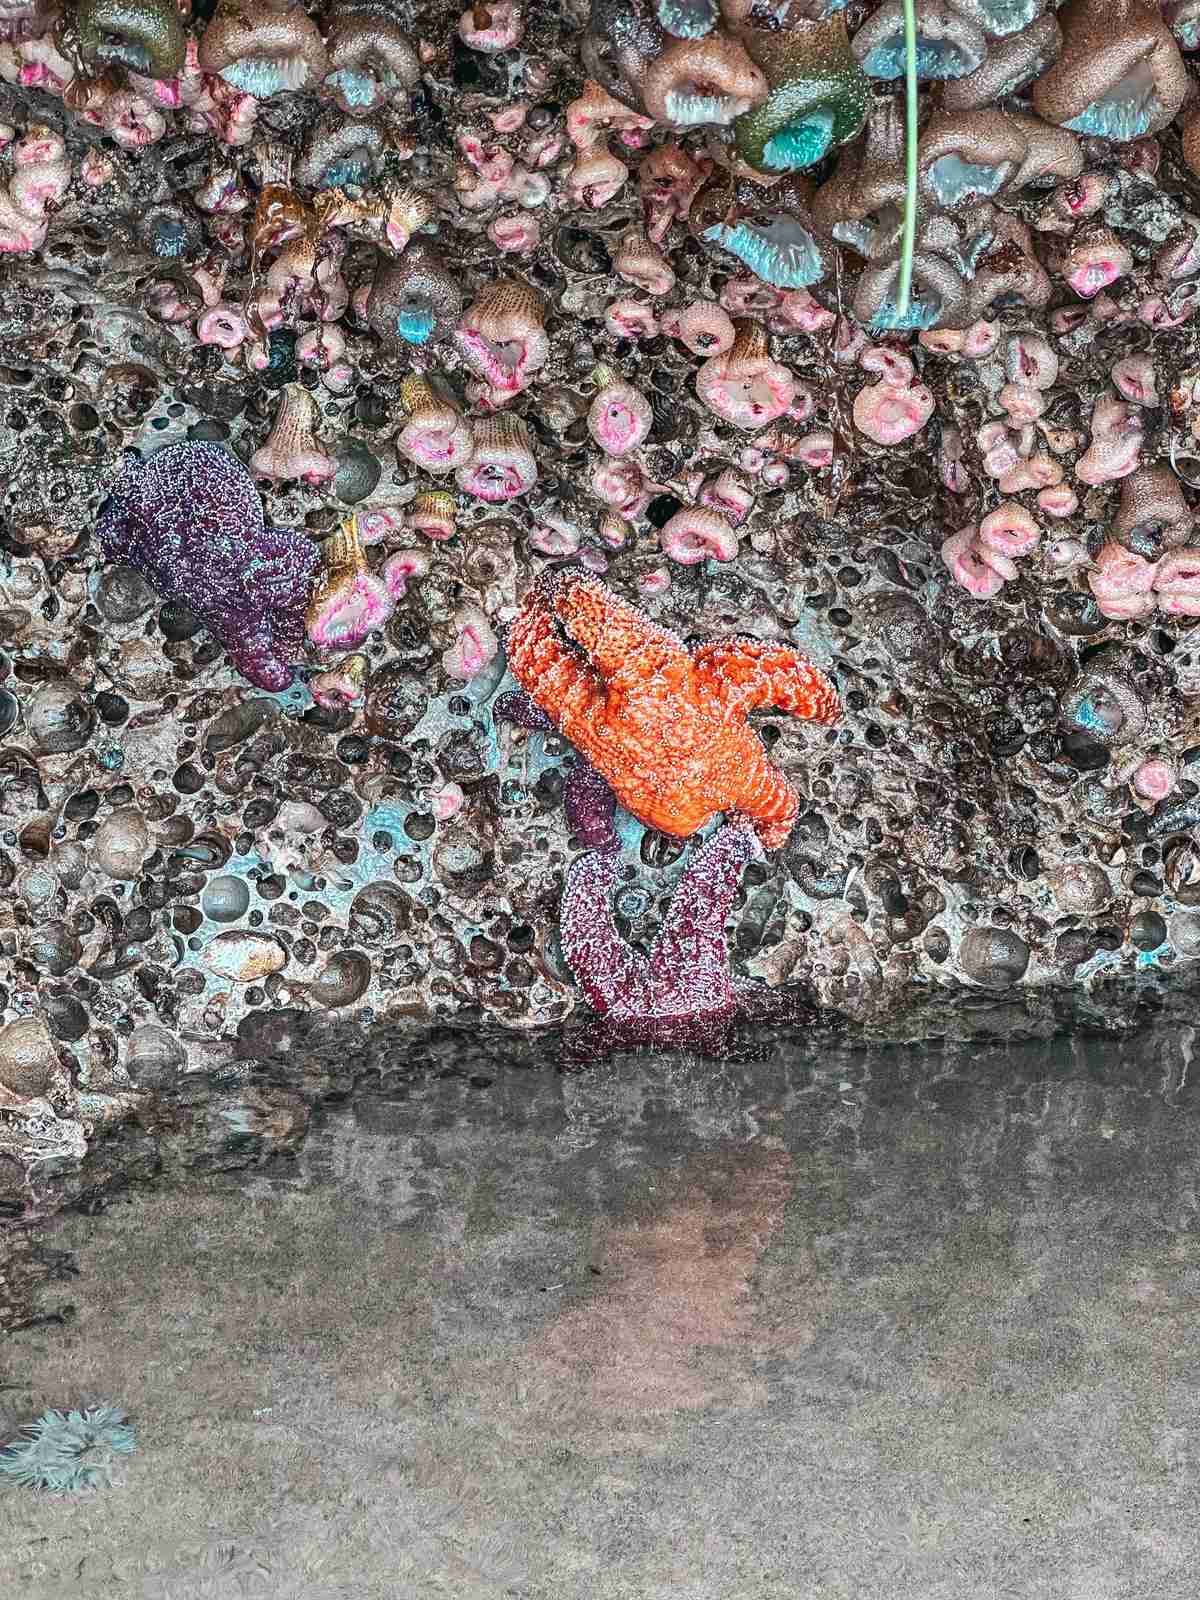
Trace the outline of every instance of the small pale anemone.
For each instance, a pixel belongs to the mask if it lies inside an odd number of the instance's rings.
[[[1160,7],[1151,0],[1073,0],[1058,14],[1064,41],[1059,59],[1034,83],[1030,92],[1034,110],[1047,121],[1072,130],[1118,142],[1131,141],[1162,130],[1176,117],[1188,92],[1189,78],[1174,38],[1162,18]]]
[[[761,172],[777,174],[802,169],[822,159],[829,151],[855,137],[863,126],[870,96],[870,85],[851,50],[841,15],[825,21],[803,23],[787,28],[756,25],[760,12],[751,10],[747,24],[737,34],[753,61],[763,70],[771,89],[766,102],[738,119],[735,130],[736,148],[741,159]]]
[[[369,571],[355,517],[351,517],[323,542],[322,549],[323,568],[307,609],[306,628],[310,641],[319,648],[355,650],[375,629],[384,625],[393,613],[396,603],[385,582]]]
[[[856,428],[875,443],[886,446],[897,444],[911,437],[923,428],[933,414],[934,402],[931,392],[924,386],[910,382],[890,382],[886,377],[880,382],[867,385],[856,395],[853,407],[853,419]]]
[[[1005,582],[1013,580],[1018,574],[1016,559],[1035,550],[1040,540],[1040,529],[1030,514],[1017,501],[1005,501],[977,526],[972,525],[952,535],[943,543],[941,555],[955,582],[976,598],[987,599],[998,593]]]
[[[663,330],[678,340],[693,354],[709,357],[721,354],[732,346],[735,336],[734,323],[725,310],[715,302],[700,300],[692,302],[679,311],[669,313],[663,320]]]
[[[416,495],[407,509],[405,520],[406,527],[418,532],[435,541],[440,542],[452,539],[456,530],[456,505],[454,496],[445,490],[423,492]]]
[[[377,0],[336,0],[325,21],[330,70],[324,78],[322,88],[349,116],[366,116],[389,102],[402,106],[420,78],[420,61],[412,45],[387,4]]]
[[[1130,620],[1150,615],[1156,604],[1152,591],[1155,577],[1155,565],[1111,540],[1097,554],[1092,571],[1088,572],[1088,585],[1102,615],[1111,620]]]
[[[593,463],[590,475],[591,490],[604,504],[616,510],[627,520],[635,520],[642,515],[651,498],[651,491],[646,485],[643,473],[636,462],[605,457]]]
[[[1011,335],[1006,342],[1004,358],[1006,376],[1011,384],[1033,387],[1040,390],[1052,388],[1058,377],[1059,359],[1056,351],[1042,336],[1028,332]]]
[[[590,79],[585,82],[581,95],[567,104],[565,114],[568,135],[578,151],[586,149],[611,133],[640,134],[653,127],[652,120],[643,116],[609,94],[601,85]]]
[[[1111,371],[1111,378],[1119,394],[1130,403],[1146,407],[1155,407],[1160,403],[1153,360],[1146,352],[1123,358],[1115,363]]]
[[[678,39],[688,40],[704,38],[712,31],[720,15],[720,8],[716,0],[655,0],[655,14],[660,25],[669,34]]]
[[[675,275],[659,247],[636,229],[624,235],[613,259],[613,268],[622,279],[633,284],[652,296],[668,295],[675,284]]]
[[[477,0],[472,8],[462,13],[458,26],[459,38],[470,48],[484,54],[496,54],[513,49],[522,39],[525,27],[523,8],[516,0]]]
[[[518,280],[504,279],[486,286],[461,319],[454,338],[465,360],[500,395],[515,395],[527,385],[531,376],[543,366],[550,350],[543,322],[543,300],[533,289]]]
[[[745,429],[757,429],[765,426],[787,412],[794,398],[795,381],[789,370],[771,359],[766,334],[760,325],[744,321],[738,328],[734,343],[729,350],[706,361],[696,376],[696,392],[703,404],[732,425]]]
[[[735,558],[738,548],[737,535],[729,523],[716,511],[701,507],[687,507],[674,514],[660,530],[659,543],[668,558],[682,565],[692,565],[707,559],[729,561]]]
[[[598,374],[599,390],[590,407],[587,419],[588,430],[594,440],[608,456],[624,456],[643,442],[654,419],[650,402],[632,385],[617,378],[605,369]]]
[[[1081,298],[1090,299],[1130,272],[1134,266],[1132,254],[1111,229],[1102,224],[1089,224],[1073,238],[1062,260],[1061,275],[1069,285]]]
[[[267,441],[251,456],[250,469],[256,476],[281,481],[300,479],[314,486],[332,480],[337,470],[336,462],[321,449],[317,436],[319,412],[313,397],[299,383],[290,383],[283,386],[279,408]]]
[[[654,147],[638,168],[637,180],[649,237],[656,242],[662,243],[674,219],[687,219],[693,201],[704,182],[704,172],[678,144],[669,143]]]
[[[394,600],[398,601],[405,596],[411,583],[427,574],[432,563],[428,554],[417,549],[408,548],[391,553],[385,560],[381,569],[381,576]]]
[[[459,607],[453,618],[454,642],[441,658],[443,667],[449,676],[468,681],[483,671],[497,655],[499,644],[485,614],[478,605],[467,603]]]
[[[709,125],[726,127],[767,98],[768,81],[740,44],[718,33],[702,39],[672,41],[647,65],[642,84],[642,96],[646,111],[659,121],[680,130]]]
[[[186,35],[175,0],[82,0],[75,13],[80,53],[85,63],[93,67],[124,66],[146,78],[162,80],[173,78],[184,65]]]
[[[305,88],[323,78],[329,66],[324,45],[315,23],[299,8],[279,12],[266,0],[225,0],[208,24],[199,45],[198,64],[203,71],[217,75],[232,87],[259,100]]]
[[[1137,469],[1144,435],[1144,423],[1136,409],[1109,392],[1100,396],[1093,408],[1091,423],[1091,438],[1088,449],[1075,465],[1075,476],[1082,482],[1095,486],[1125,477]]]
[[[700,497],[701,505],[718,513],[733,527],[739,527],[753,508],[753,496],[737,473],[732,468],[728,468],[703,484]]]
[[[984,31],[950,0],[923,0],[916,13],[916,67],[918,79],[934,81],[961,78],[979,69],[987,54],[987,41]],[[868,77],[891,82],[904,76],[906,56],[903,0],[888,0],[859,28],[852,42],[853,51]]]
[[[407,418],[395,438],[398,455],[435,476],[457,470],[470,460],[474,447],[472,430],[455,405],[424,376],[410,373],[401,384],[400,396]]]
[[[502,412],[476,421],[474,425],[474,450],[470,461],[456,471],[456,481],[463,491],[489,504],[505,502],[526,493],[537,480],[537,468],[525,423],[510,413]]]
[[[1185,548],[1172,551],[1159,562],[1153,582],[1158,608],[1167,615],[1200,616],[1200,549]]]

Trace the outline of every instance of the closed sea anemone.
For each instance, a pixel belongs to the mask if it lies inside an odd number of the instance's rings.
[[[389,103],[402,108],[420,78],[420,61],[402,25],[393,0],[336,0],[326,15],[325,29],[329,68],[321,87],[346,114],[355,117],[367,116]]]
[[[431,245],[417,241],[408,246],[399,260],[380,258],[367,302],[367,319],[374,331],[387,343],[421,346],[450,336],[462,313],[462,294],[457,280]]]
[[[496,396],[508,399],[521,391],[547,360],[549,345],[544,326],[544,304],[540,295],[528,285],[516,279],[501,279],[485,287],[462,317],[454,337],[465,360],[483,378]]]
[[[284,11],[277,10],[266,0],[224,0],[207,26],[199,45],[198,59],[201,70],[218,76],[233,88],[260,100],[314,86],[324,78],[329,67],[325,47],[315,23],[299,7]]]
[[[468,462],[474,449],[474,441],[471,428],[450,399],[434,386],[434,381],[417,374],[408,374],[401,387],[401,401],[407,417],[396,437],[397,452],[404,459],[432,474],[439,475],[457,470]]]
[[[706,361],[696,375],[696,392],[703,404],[715,414],[737,427],[749,430],[761,428],[783,415],[791,405],[795,391],[795,381],[790,371],[771,359],[767,334],[760,324],[744,321],[736,325],[736,337],[729,350]]]
[[[1173,472],[1166,466],[1147,465],[1140,467],[1122,481],[1119,509],[1113,521],[1113,534],[1118,541],[1133,553],[1153,561],[1159,559],[1165,552],[1186,544],[1192,533],[1194,517],[1183,496],[1181,485]]]
[[[184,65],[186,37],[176,0],[81,0],[75,14],[81,58],[92,68],[123,66],[143,77],[159,80],[173,78]]]
[[[521,419],[509,413],[501,412],[476,421],[474,425],[474,451],[468,463],[456,471],[456,481],[463,491],[489,504],[501,503],[525,494],[537,480],[537,467],[526,426]]]
[[[1030,92],[1034,109],[1048,122],[1113,141],[1129,141],[1160,131],[1172,121],[1184,102],[1190,81],[1175,39],[1163,20],[1160,6],[1150,0],[1070,0],[1057,15],[1063,34],[1063,50],[1054,64],[1034,83]]]
[[[336,462],[321,449],[317,436],[319,413],[316,401],[300,383],[290,383],[283,386],[279,408],[268,438],[250,459],[250,469],[256,476],[281,481],[300,479],[314,485],[330,481],[336,473]]]
[[[843,19],[839,14],[825,21],[796,21],[780,29],[773,12],[751,8],[737,36],[756,65],[764,72],[770,91],[764,103],[740,117],[735,126],[735,146],[741,159],[762,173],[776,174],[808,167],[859,133],[866,117],[870,86],[851,50]]]
[[[355,650],[372,631],[386,623],[394,610],[395,600],[385,581],[369,571],[355,516],[351,516],[335,532],[327,537],[321,548],[323,566],[307,610],[306,629],[310,640],[321,649]]]

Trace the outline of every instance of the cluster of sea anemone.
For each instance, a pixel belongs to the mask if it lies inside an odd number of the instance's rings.
[[[509,716],[511,630],[562,563],[608,615],[642,617],[621,661],[588,636],[605,681],[677,680],[698,641],[740,637],[719,681],[769,758],[747,766],[787,794],[788,838],[760,859],[737,837],[704,855],[722,885],[706,907],[708,973],[730,908],[740,977],[715,973],[730,1006],[743,975],[806,987],[824,1006],[871,1017],[933,982],[1000,990],[1166,968],[1200,954],[1196,741],[1200,373],[1189,344],[1200,288],[1200,223],[1187,188],[1200,161],[1195,6],[1134,0],[918,0],[911,57],[901,1],[600,0],[555,13],[500,0],[446,20],[368,0],[314,9],[250,0],[202,16],[170,3],[32,2],[0,22],[3,444],[8,464],[0,705],[5,816],[0,875],[16,906],[0,1053],[2,1103],[46,1161],[80,1158],[82,1067],[95,1117],[127,1115],[134,1094],[263,1018],[308,1009],[557,1025],[580,1003],[572,957],[595,903],[559,938],[559,903],[579,845],[623,850],[569,880],[613,902],[607,959],[636,968],[661,913],[678,929],[704,890],[679,833],[632,810],[598,824],[576,701],[546,723]],[[767,711],[745,636],[836,677],[845,716],[838,729]],[[669,716],[621,734],[658,774]],[[563,675],[604,727],[594,680]],[[678,997],[651,961],[643,992]]]

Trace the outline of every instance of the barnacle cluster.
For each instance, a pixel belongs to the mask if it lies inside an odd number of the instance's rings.
[[[313,1014],[555,1026],[579,1008],[585,934],[661,1008],[680,1002],[649,956],[658,912],[702,939],[720,1018],[751,978],[875,1021],[928,985],[1036,989],[1163,973],[1200,955],[1198,804],[1200,373],[1191,342],[1200,294],[1196,6],[1136,0],[916,0],[917,121],[904,111],[904,5],[809,0],[594,0],[573,14],[498,0],[452,15],[384,0],[240,0],[193,13],[166,0],[14,0],[0,17],[0,445],[7,463],[0,582],[0,883],[14,910],[0,931],[0,1202],[23,1212],[36,1173],[78,1168],[92,1131],[119,1122],[198,1060],[218,1066]],[[760,857],[735,832],[705,856],[684,837],[725,807],[674,811],[627,782],[619,811],[596,785],[618,732],[661,800],[663,730],[706,694],[697,641],[733,638],[740,649],[706,658],[721,695],[753,710],[738,770],[787,795],[786,827]],[[635,739],[589,678],[559,664],[566,697],[543,722],[513,715],[512,632],[564,562],[573,596],[604,594],[600,630],[634,610],[646,627],[550,638],[574,667],[590,650],[606,683],[663,685],[663,724]],[[835,729],[750,693],[760,648],[835,678],[844,717]],[[243,1097],[230,1117],[275,1149],[296,1138],[300,1112]],[[675,750],[670,778],[686,789],[705,774]],[[738,926],[728,968],[716,960],[726,908]],[[642,1023],[610,985],[602,994],[637,1037]],[[563,946],[559,904],[569,879],[577,914]]]

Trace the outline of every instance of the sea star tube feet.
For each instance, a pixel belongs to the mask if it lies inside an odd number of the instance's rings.
[[[228,652],[233,665],[256,687],[276,692],[290,685],[303,644],[304,616],[319,559],[318,546],[299,532],[266,526],[258,493],[248,472],[231,453],[207,442],[172,445],[147,460],[130,459],[96,525],[105,557],[132,565],[164,599],[180,601],[199,617]]]

